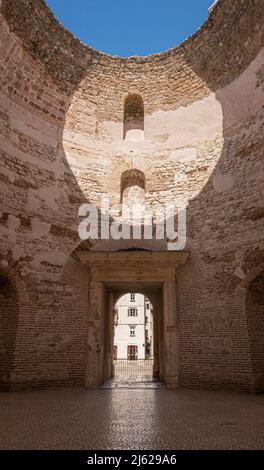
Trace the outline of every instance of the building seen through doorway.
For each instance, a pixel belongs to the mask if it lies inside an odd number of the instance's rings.
[[[153,359],[153,312],[151,303],[144,295],[136,293],[128,293],[120,298],[116,305],[115,312],[115,318],[114,323],[115,327],[114,342],[114,350],[113,352],[114,360],[124,359],[131,360],[136,360]]]
[[[149,299],[143,294],[131,292],[121,296],[116,303],[114,310],[114,330],[113,353],[113,365],[112,376],[113,380],[112,385],[117,386],[129,385],[133,386],[145,383],[151,383],[159,381],[156,373],[155,375],[154,354],[157,356],[157,343],[155,347],[154,337],[153,318],[154,316],[153,307]]]

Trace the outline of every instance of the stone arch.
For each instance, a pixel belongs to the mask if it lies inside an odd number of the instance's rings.
[[[254,365],[254,348],[255,338],[252,320],[256,319],[258,314],[253,312],[255,306],[249,302],[250,298],[250,288],[255,279],[264,271],[264,256],[262,252],[246,252],[242,262],[227,279],[224,294],[226,297],[226,307],[230,320],[230,326],[234,332],[232,341],[233,357],[236,361],[236,367],[239,372],[233,375],[235,380],[240,384],[239,389],[254,391],[263,391],[264,387],[263,372],[257,370],[256,365]],[[259,332],[263,331],[264,321],[259,328]],[[234,333],[240,330],[240,336]],[[252,314],[250,319],[250,309]]]
[[[124,140],[144,140],[144,103],[143,98],[138,94],[134,93],[128,95],[125,100],[124,105],[124,125],[123,136]]]
[[[231,302],[232,310],[244,323],[245,328],[247,332],[247,345],[245,345],[245,354],[248,358],[248,368],[250,369],[251,381],[251,388],[257,392],[264,392],[264,301],[264,260],[263,255],[258,255],[258,263],[253,262],[251,258],[245,261],[241,274],[242,278],[234,290]]]
[[[121,176],[121,203],[131,211],[133,211],[133,213],[141,207],[144,213],[146,193],[146,187],[145,174],[141,171],[137,169],[132,169],[124,172]]]
[[[145,191],[146,189],[146,180],[145,175],[141,170],[137,169],[129,169],[131,170],[126,170],[121,176],[121,197],[126,189],[131,188],[129,187],[137,186]]]
[[[167,245],[166,240],[155,240],[157,239],[146,240],[142,238],[138,240],[134,239],[124,240],[126,239],[116,240],[112,239],[103,241],[101,240],[94,244],[91,251],[107,251],[111,252],[118,251],[126,251],[137,250],[152,251],[156,252],[161,251],[167,251]]]
[[[24,388],[24,372],[26,359],[24,353],[24,345],[31,337],[32,332],[28,325],[32,325],[34,317],[34,306],[28,294],[29,287],[19,274],[19,268],[18,264],[10,265],[3,259],[0,268],[0,390],[7,391],[19,388]],[[32,284],[30,288],[32,292]]]
[[[153,294],[153,291],[144,287],[141,288],[137,287],[138,288],[134,289],[136,294],[140,294],[144,296],[149,299],[153,307],[154,304],[155,306],[155,294]],[[113,296],[113,301],[115,307],[117,303],[124,295],[125,295],[131,292],[131,289],[126,289],[128,288],[124,289],[120,289],[119,291],[115,292]]]

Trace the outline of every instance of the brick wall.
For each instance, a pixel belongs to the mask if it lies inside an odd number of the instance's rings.
[[[255,379],[255,385],[258,392],[263,392],[264,388],[264,324],[263,320],[264,310],[264,276],[263,271],[254,279],[253,279],[249,285],[246,296],[246,306],[247,320],[251,353],[251,358]]]
[[[19,301],[15,287],[5,276],[1,275],[0,278],[0,326],[1,324],[0,333],[0,345],[1,343],[0,352],[0,385],[1,389],[8,389],[11,377],[11,374],[14,369],[15,352],[16,342],[16,334],[19,316]]]

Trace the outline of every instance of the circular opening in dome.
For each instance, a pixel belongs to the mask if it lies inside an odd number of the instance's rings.
[[[215,0],[187,0],[183,1],[177,0],[110,0],[69,0],[65,2],[58,0],[46,0],[46,3],[60,23],[84,43],[95,49],[111,55],[126,57],[137,55],[144,56],[161,52],[176,46],[196,31],[204,22],[208,15],[208,10]]]

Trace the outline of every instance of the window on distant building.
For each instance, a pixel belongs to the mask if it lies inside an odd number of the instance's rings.
[[[130,325],[130,337],[134,337],[136,336],[136,332],[135,329],[136,331],[136,326],[134,325]]]
[[[130,317],[134,317],[138,316],[138,312],[137,308],[128,308],[128,316]]]
[[[150,308],[150,306],[148,302],[146,305],[146,309],[149,310]]]
[[[132,293],[130,295],[130,300],[131,302],[135,302],[135,295],[136,294]]]

